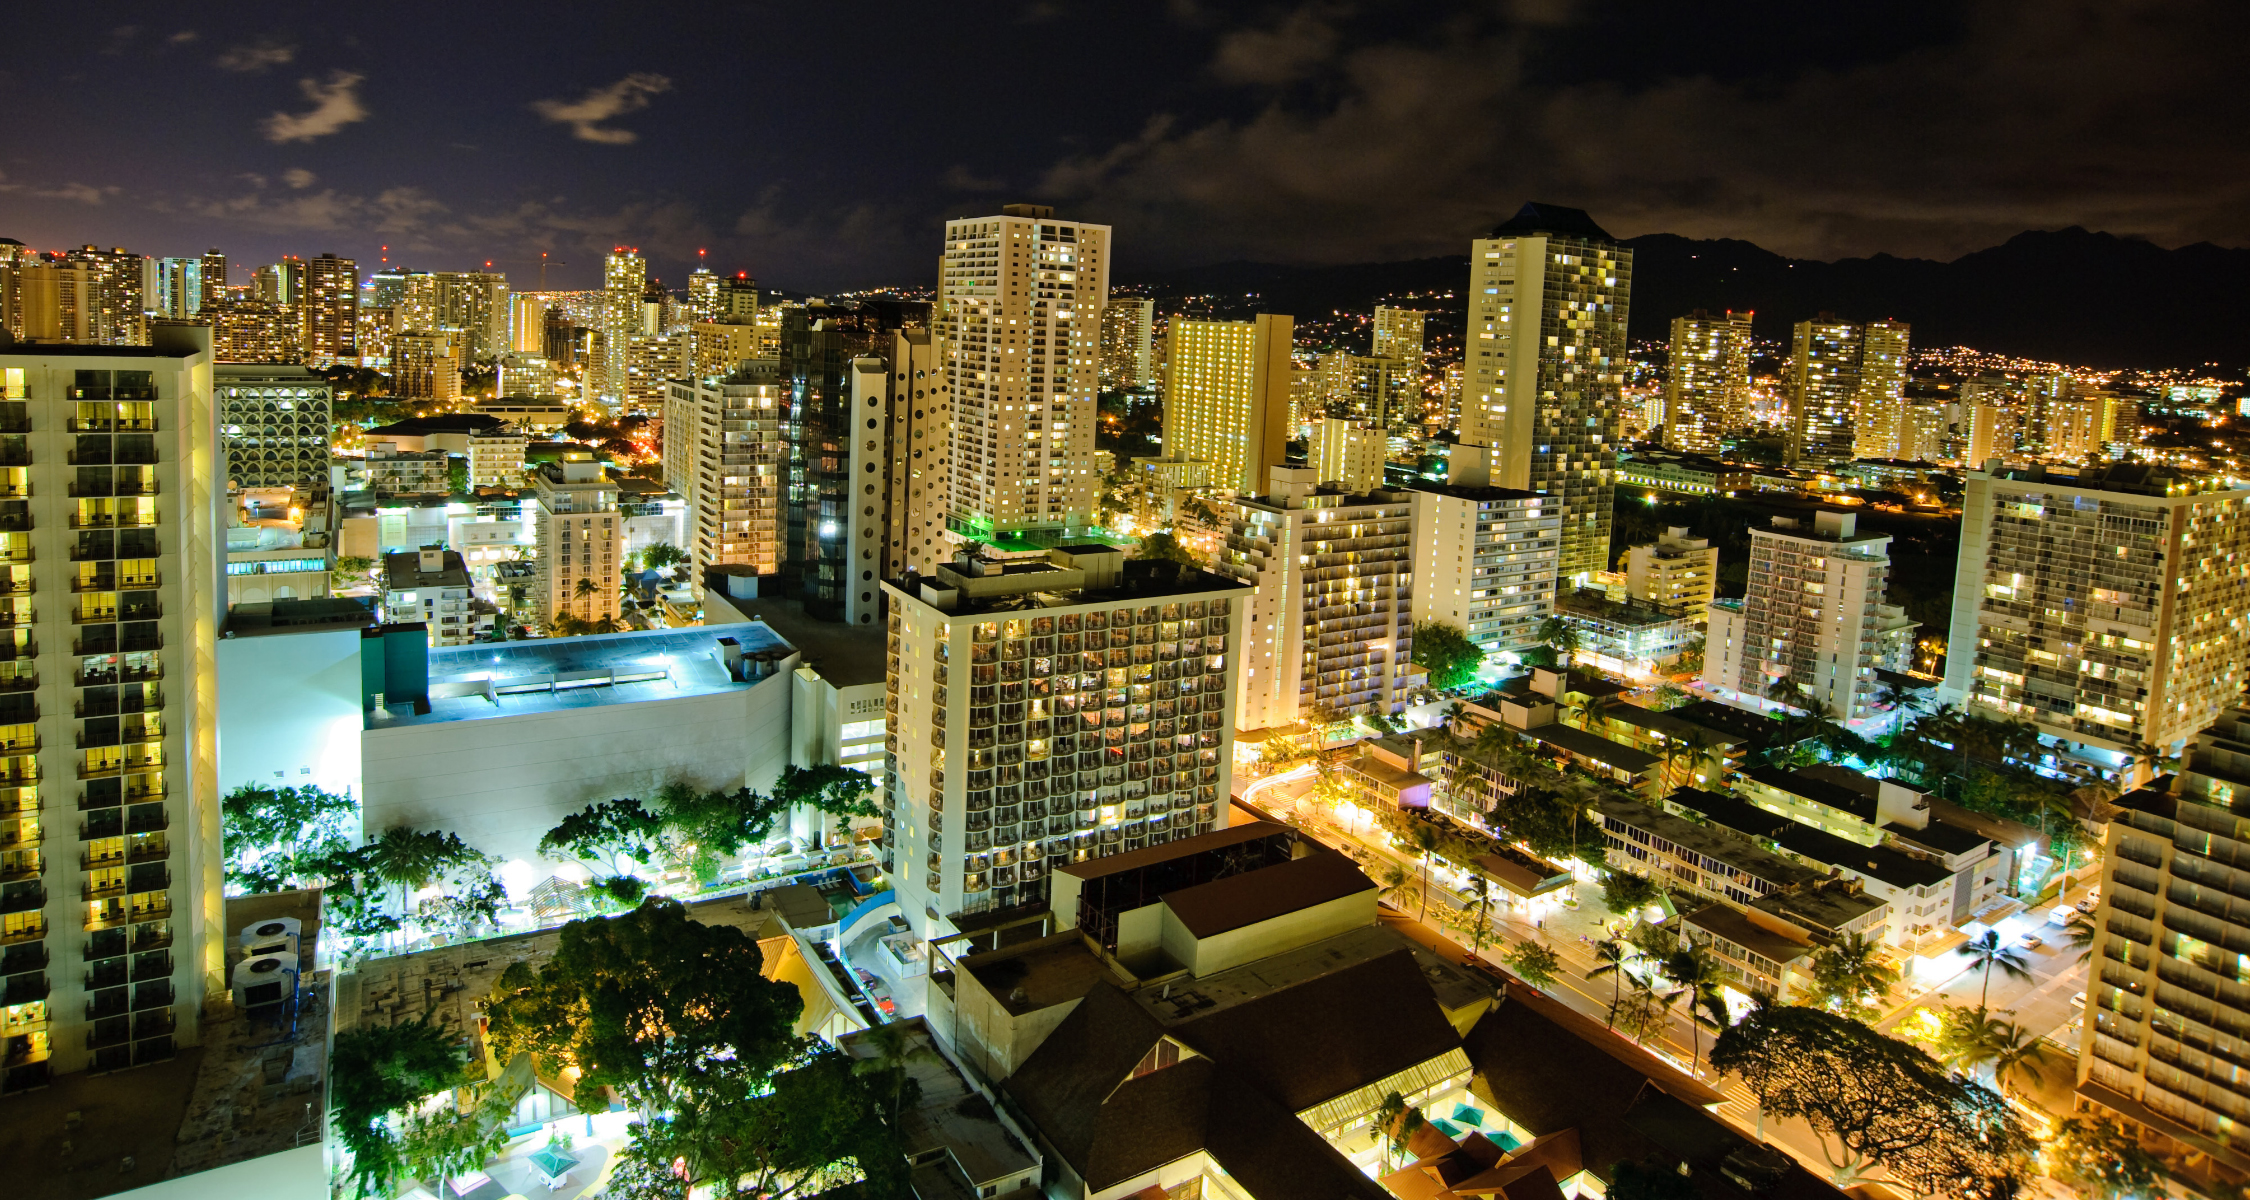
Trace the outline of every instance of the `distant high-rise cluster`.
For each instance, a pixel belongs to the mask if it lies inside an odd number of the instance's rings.
[[[1795,325],[1788,381],[1790,412],[1789,450],[1791,461],[1817,465],[1859,458],[1901,458],[1902,426],[1908,419],[1904,390],[1910,329],[1903,323],[1885,320],[1859,324],[1824,313]]]
[[[1750,363],[1752,313],[1729,311],[1715,315],[1699,309],[1689,316],[1673,319],[1667,358],[1668,374],[1663,416],[1663,442],[1668,449],[1707,453],[1719,449],[1722,437],[1747,425],[1750,417]]]

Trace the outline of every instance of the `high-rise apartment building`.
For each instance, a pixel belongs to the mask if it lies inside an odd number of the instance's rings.
[[[201,304],[207,306],[227,298],[229,282],[227,257],[216,248],[210,248],[202,255],[200,278],[202,289]]]
[[[509,325],[508,349],[512,352],[546,357],[547,353],[547,316],[553,303],[546,293],[518,292],[510,294],[508,301]]]
[[[1728,310],[1716,315],[1700,309],[1688,316],[1675,318],[1671,325],[1663,419],[1664,443],[1670,449],[1693,452],[1718,451],[1724,436],[1750,424],[1750,356],[1753,312]]]
[[[1388,428],[1420,416],[1410,406],[1412,395],[1409,373],[1403,361],[1394,358],[1361,356],[1338,350],[1322,356],[1319,363],[1319,389],[1323,398],[1306,419],[1332,416]]]
[[[6,1049],[0,1092],[22,1091],[79,1070],[108,1071],[173,1058],[175,1047],[199,1044],[208,983],[220,977],[229,931],[223,927],[212,660],[222,612],[223,536],[217,516],[211,357],[206,330],[181,326],[154,329],[154,347],[58,347],[0,352],[0,447],[15,512],[0,542],[10,617],[0,643],[0,830],[8,865],[0,881],[0,1030]]]
[[[1102,312],[1100,332],[1101,362],[1100,385],[1108,390],[1141,390],[1155,387],[1158,383],[1153,339],[1154,322],[1154,301],[1146,299],[1111,296]]]
[[[1879,611],[1887,589],[1889,535],[1857,535],[1855,513],[1816,511],[1809,526],[1787,518],[1773,518],[1772,528],[1752,528],[1745,598],[1713,602],[1709,605],[1703,682],[1759,699],[1780,698],[1785,703],[1845,722],[1871,715],[1878,669],[1893,622]]]
[[[641,335],[628,343],[625,386],[620,408],[627,414],[659,415],[663,410],[668,382],[691,375],[691,338],[684,334]]]
[[[464,348],[460,335],[450,331],[413,330],[400,332],[393,337],[391,348],[393,391],[402,400],[432,403],[442,409],[456,404],[461,398],[461,372],[464,365]]]
[[[1902,322],[1883,320],[1861,326],[1857,392],[1852,417],[1854,458],[1881,459],[1901,458],[1899,436],[1907,405],[1904,394],[1910,327]]]
[[[300,326],[293,313],[281,304],[269,301],[231,297],[223,301],[207,305],[201,315],[211,323],[216,361],[232,363],[284,363],[300,361]]]
[[[1217,828],[1226,820],[1243,609],[1249,589],[1231,579],[1166,562],[1126,561],[1114,546],[1055,547],[1045,561],[990,562],[964,557],[916,580],[883,580],[890,602],[886,636],[888,742],[882,863],[895,882],[900,909],[922,937],[945,936],[966,914],[1043,903],[1055,867],[1145,848]]]
[[[281,261],[254,269],[249,294],[250,298],[292,309],[301,301],[305,283],[305,265],[302,259],[285,255]]]
[[[328,482],[333,388],[326,379],[299,365],[224,364],[215,369],[213,393],[218,414],[227,483],[240,488],[265,487],[324,488]]]
[[[154,260],[155,274],[154,285],[147,299],[152,312],[161,317],[184,319],[193,317],[201,311],[204,302],[203,273],[203,259],[191,257],[168,257]]]
[[[722,378],[671,380],[664,417],[663,459],[665,484],[687,503],[691,580],[700,591],[706,568],[716,565],[744,568],[765,577],[779,572],[783,543],[782,521],[787,447],[783,434],[788,382],[774,359],[751,360]]]
[[[1575,585],[1608,568],[1616,445],[1622,436],[1627,324],[1633,256],[1581,210],[1529,203],[1471,249],[1466,360],[1468,366],[1459,437],[1449,468],[1454,484],[1543,492],[1560,504],[1558,571]]]
[[[934,331],[942,348],[945,383],[954,405],[951,457],[954,531],[976,539],[1011,533],[1043,542],[1061,542],[1089,535],[1097,521],[1101,473],[1095,451],[1100,312],[1108,293],[1110,227],[1056,219],[1047,205],[1006,205],[998,215],[947,221]]]
[[[2139,406],[2135,401],[2103,389],[2075,389],[2069,397],[2046,400],[2042,451],[2047,457],[2074,463],[2106,456],[2110,444],[2137,441]]]
[[[1418,484],[1413,489],[1415,544],[1412,623],[1440,621],[1460,629],[1490,657],[1517,655],[1540,642],[1537,626],[1555,612],[1560,525],[1555,497],[1514,489]]]
[[[305,363],[314,367],[359,366],[358,331],[358,287],[355,261],[325,252],[305,264],[304,287],[299,309],[301,324],[301,344]]]
[[[1272,469],[1281,465],[1289,432],[1288,395],[1293,323],[1288,315],[1261,314],[1248,321],[1202,321],[1175,317],[1169,324],[1169,358],[1163,416],[1163,444],[1168,457],[1205,461],[1211,485],[1249,495],[1261,489]]]
[[[1695,625],[1704,622],[1715,591],[1719,551],[1706,538],[1693,537],[1688,527],[1671,527],[1652,544],[1630,547],[1625,554],[1627,596],[1676,609]]]
[[[41,344],[113,344],[114,329],[104,306],[104,281],[100,273],[92,268],[48,262],[29,262],[18,266],[0,267],[0,310],[4,310],[8,332],[16,339]]]
[[[2250,645],[2250,488],[2219,477],[2185,475],[2143,464],[2115,464],[2068,475],[2039,468],[1968,473],[1943,696],[1973,712],[2031,722],[2043,735],[2129,754],[2142,745],[2171,747],[2210,724],[2243,688]]]
[[[1860,327],[1823,312],[1817,318],[1796,323],[1787,386],[1791,420],[1788,450],[1791,462],[1825,463],[1851,458],[1853,449],[1852,415],[1859,392]]]
[[[88,298],[94,309],[93,320],[97,328],[95,341],[110,345],[148,345],[147,299],[144,293],[144,257],[117,246],[105,251],[90,243],[67,255],[66,265],[89,272],[96,283]]]
[[[587,395],[616,405],[625,397],[629,342],[643,333],[641,306],[647,283],[646,264],[637,251],[619,247],[605,257],[599,329],[605,351],[598,379],[590,372],[587,381]]]
[[[1946,406],[1938,404],[1909,404],[1904,407],[1899,427],[1896,457],[1903,460],[1933,463],[1945,457],[1949,424]]]
[[[615,621],[619,615],[624,533],[617,509],[618,487],[586,452],[571,451],[558,460],[543,463],[530,473],[536,502],[533,513],[539,568],[540,618],[550,621],[566,614],[586,622]]]
[[[2250,921],[2233,897],[2247,885],[2240,866],[2250,848],[2250,815],[2243,811],[2250,792],[2250,710],[2237,702],[2194,738],[2169,790],[2136,790],[2118,799],[2106,835],[2091,973],[2087,981],[2076,1096],[2166,1140],[2186,1162],[2217,1163],[2217,1174],[2250,1175],[2250,1154],[2235,1141],[2250,1118],[2250,1084],[2233,1062],[2244,1030],[2250,1028],[2250,1000],[2241,989],[2241,946],[2250,942]]]
[[[952,552],[944,531],[951,512],[947,436],[951,404],[940,385],[941,361],[930,329],[917,326],[896,330],[887,353],[860,358],[853,363],[853,411],[880,419],[882,438],[856,437],[847,460],[852,477],[880,479],[872,524],[863,502],[845,541],[846,559],[855,572],[847,578],[843,619],[852,624],[870,624],[883,613],[884,594],[871,584],[882,579],[930,573]],[[862,481],[858,498],[864,501],[868,491]]]
[[[1995,404],[1981,403],[1964,403],[1965,445],[1962,461],[1972,469],[1982,469],[1989,460],[1996,458],[2004,460],[2016,453],[2016,423],[2013,411]]]
[[[687,320],[691,322],[711,322],[733,325],[752,325],[759,307],[759,292],[756,282],[743,271],[731,276],[720,276],[702,267],[690,274],[687,291]]]
[[[1383,486],[1389,441],[1383,430],[1370,424],[1324,416],[1312,423],[1308,444],[1308,465],[1318,482],[1336,484],[1349,494],[1363,494]]]
[[[485,272],[420,272],[407,275],[404,294],[397,307],[397,319],[402,329],[452,332],[461,344],[465,362],[489,360],[505,350],[510,341],[508,292],[505,274]]]
[[[1227,507],[1231,522],[1222,569],[1255,589],[1245,610],[1238,716],[1239,728],[1260,729],[1292,724],[1315,707],[1336,713],[1394,714],[1402,710],[1417,671],[1410,663],[1414,572],[1413,497],[1404,491],[1353,495],[1322,487],[1311,469],[1275,467],[1265,496],[1240,495]]]
[[[1419,376],[1426,359],[1425,325],[1428,315],[1426,311],[1378,305],[1374,310],[1371,337],[1371,353],[1372,357],[1393,359],[1401,363],[1410,375]]]
[[[880,531],[887,456],[883,441],[888,428],[882,395],[855,395],[859,358],[890,356],[898,330],[928,325],[928,308],[916,302],[871,301],[846,308],[817,302],[783,311],[781,363],[789,390],[785,435],[789,450],[785,496],[786,537],[783,571],[796,576],[807,614],[823,620],[853,620],[880,607],[875,583],[886,539]],[[922,431],[935,437],[939,427]]]

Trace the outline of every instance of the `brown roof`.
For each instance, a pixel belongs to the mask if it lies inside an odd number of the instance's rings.
[[[1374,883],[1344,854],[1324,849],[1284,863],[1177,890],[1164,895],[1163,902],[1187,930],[1197,938],[1206,938],[1350,895],[1376,890]]]
[[[1180,1041],[1220,1060],[1293,1113],[1299,1112],[1461,1047],[1461,1039],[1446,1018],[1412,954],[1402,949],[1172,1027]]]
[[[1223,827],[1208,833],[1139,850],[1056,867],[1056,871],[1083,879],[1091,879],[1143,868],[1168,861],[1277,835],[1294,835],[1290,827],[1269,821],[1259,821]]]

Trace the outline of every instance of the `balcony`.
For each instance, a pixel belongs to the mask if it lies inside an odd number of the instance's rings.
[[[121,1047],[131,1040],[133,1025],[131,1018],[121,1013],[96,1020],[87,1035],[87,1049],[98,1050],[107,1047]]]
[[[47,932],[46,925],[42,920],[28,924],[12,932],[0,933],[0,946],[9,946],[41,941]]]
[[[42,885],[34,883],[11,885],[0,889],[0,914],[35,911],[44,908],[47,898],[47,893]]]
[[[89,902],[123,897],[127,890],[124,880],[118,879],[113,881],[91,882],[82,885],[81,892],[82,899]]]
[[[167,1008],[173,1004],[174,992],[169,980],[135,984],[133,990],[132,1008],[136,1011],[155,1008]]]
[[[106,1018],[123,1016],[130,1011],[130,1001],[126,989],[120,984],[95,993],[86,1002],[85,1012],[87,1021],[97,1021]]]
[[[151,805],[148,811],[135,811],[130,814],[126,826],[127,833],[140,833],[164,831],[169,828],[169,814],[159,806]]]
[[[94,964],[86,973],[85,988],[89,991],[99,991],[104,989],[121,988],[128,982],[129,973],[126,962],[122,959],[111,959]]]

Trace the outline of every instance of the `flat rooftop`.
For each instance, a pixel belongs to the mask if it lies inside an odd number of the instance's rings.
[[[1681,915],[1684,922],[1728,940],[1784,966],[1811,955],[1814,948],[1808,944],[1798,942],[1757,924],[1739,911],[1720,902]]]
[[[724,604],[765,625],[804,654],[803,665],[817,670],[823,678],[838,688],[882,682],[886,679],[885,644],[881,629],[875,626],[853,626],[840,621],[823,621],[805,614],[801,598],[738,598],[721,594],[718,599]]]
[[[764,623],[747,623],[434,648],[429,651],[430,712],[417,714],[409,704],[392,704],[367,715],[367,729],[426,725],[717,694],[755,686],[732,678],[721,661],[718,638],[733,637],[748,656],[764,652],[792,653],[794,648]]]
[[[240,604],[230,607],[225,622],[225,633],[230,636],[249,637],[306,632],[324,629],[361,629],[376,622],[371,607],[361,599],[331,597]]]
[[[1320,851],[1283,863],[1166,893],[1161,900],[1189,932],[1198,938],[1206,938],[1351,895],[1373,891],[1375,886],[1349,857],[1333,851]]]
[[[1456,963],[1443,960],[1416,941],[1382,924],[1369,924],[1302,947],[1200,978],[1184,977],[1166,986],[1144,986],[1130,993],[1135,1002],[1165,1026],[1202,1018],[1232,1006],[1254,1000],[1404,949],[1410,952],[1441,1006],[1452,1012],[1492,996],[1493,988],[1489,981]]]
[[[1128,984],[1114,973],[1087,946],[1079,930],[1072,929],[1017,946],[964,956],[957,961],[957,968],[975,978],[996,1001],[1018,1016],[1084,997],[1097,982],[1106,981],[1121,988]]]
[[[953,590],[936,575],[902,577],[883,580],[885,586],[948,619],[963,619],[985,614],[1048,608],[1118,604],[1200,596],[1230,597],[1254,591],[1253,586],[1233,578],[1198,568],[1178,567],[1170,561],[1126,560],[1121,581],[1106,587],[1065,586],[1062,581],[1084,577],[1047,561],[1034,560],[988,564],[986,579],[1002,579],[1052,573],[1058,577],[1054,590],[1030,589],[978,596],[955,590],[955,608],[937,609],[921,597],[923,584]],[[1115,551],[1116,547],[1104,546],[1062,546],[1055,549]]]

